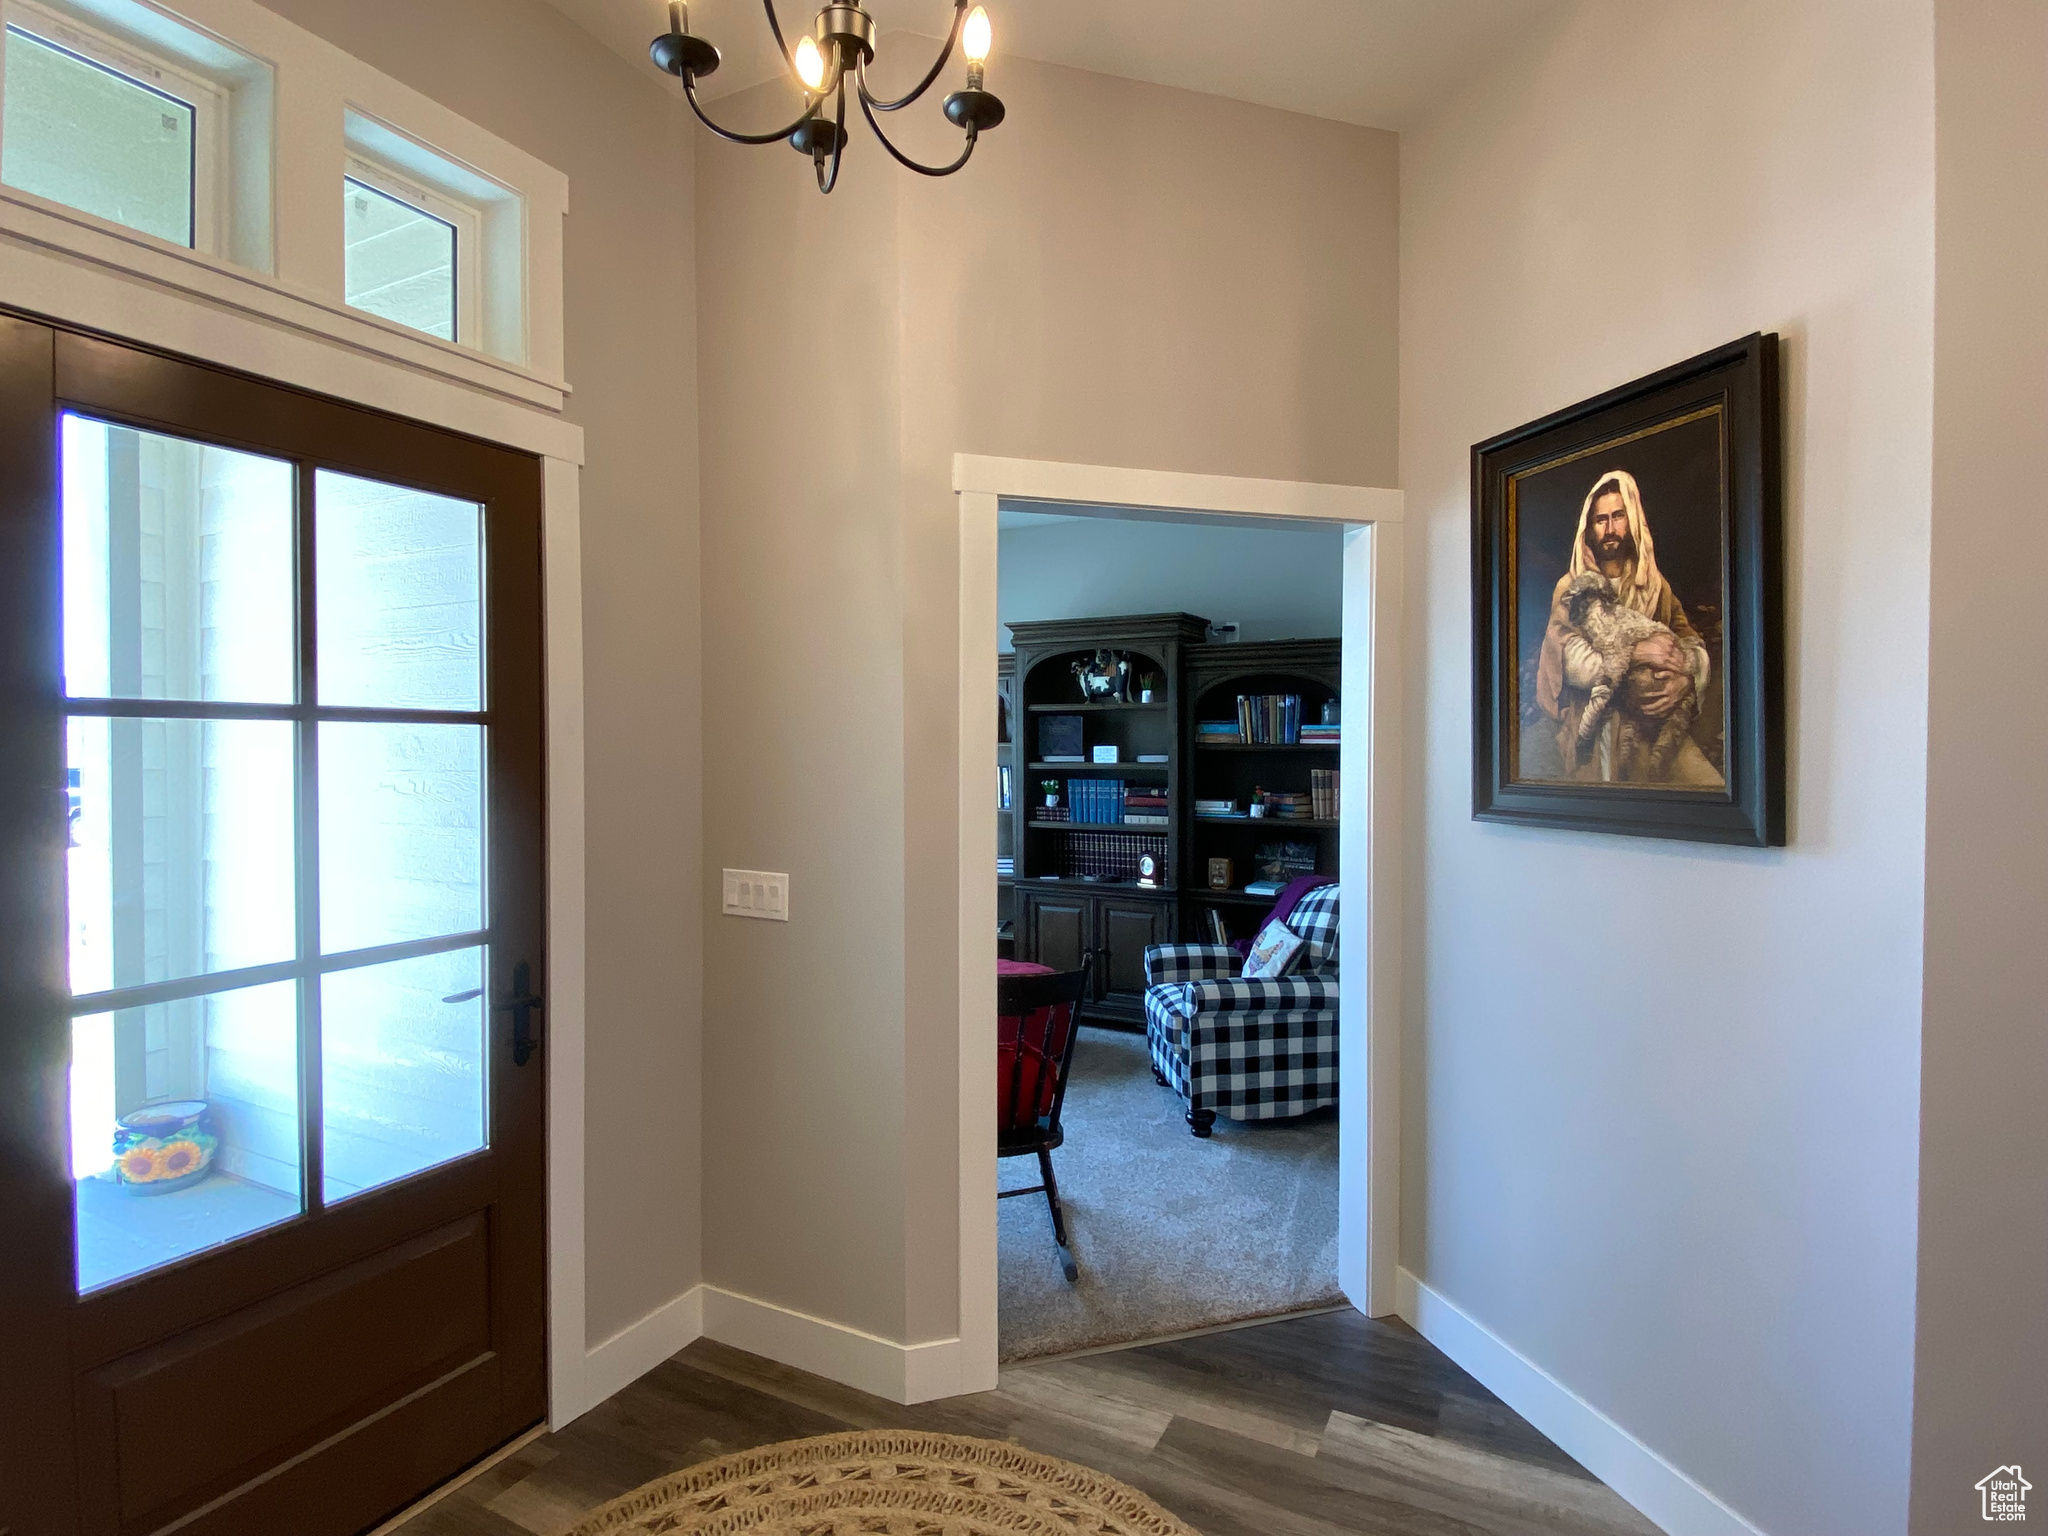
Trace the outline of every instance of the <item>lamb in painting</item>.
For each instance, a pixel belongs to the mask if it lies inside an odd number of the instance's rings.
[[[1668,626],[1621,603],[1612,580],[1597,572],[1585,571],[1572,578],[1565,593],[1566,617],[1600,659],[1600,676],[1593,684],[1572,745],[1570,768],[1576,768],[1585,749],[1593,742],[1613,708],[1616,692],[1629,676],[1637,643],[1655,634],[1672,635]],[[1649,752],[1650,778],[1660,778],[1690,732],[1697,714],[1697,700],[1689,690],[1685,699],[1662,722]],[[1627,761],[1635,749],[1639,722],[1625,709],[1617,715],[1617,760]]]

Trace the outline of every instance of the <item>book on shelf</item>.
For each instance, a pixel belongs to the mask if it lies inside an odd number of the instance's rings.
[[[1278,896],[1284,888],[1284,881],[1262,879],[1248,883],[1244,890],[1246,894],[1252,896]]]
[[[1327,725],[1312,723],[1305,723],[1300,726],[1299,739],[1302,744],[1338,745],[1341,739],[1341,726],[1336,724]]]
[[[1168,763],[1169,759],[1168,754],[1139,754],[1135,760],[1140,764],[1162,765]]]
[[[1041,761],[1085,761],[1084,718],[1077,714],[1048,714],[1038,721],[1038,745]]]
[[[1317,874],[1318,850],[1316,842],[1288,841],[1277,843],[1263,843],[1258,846],[1254,863],[1261,880],[1283,884],[1296,876]]]
[[[1297,694],[1262,694],[1237,696],[1238,729],[1242,742],[1258,745],[1291,745],[1299,743],[1301,697]]]
[[[1163,884],[1167,848],[1165,835],[1127,836],[1096,832],[1075,831],[1064,838],[1063,865],[1065,877],[1095,881],[1135,882],[1139,875],[1139,857],[1150,851],[1159,862]]]
[[[1241,744],[1244,740],[1237,720],[1224,721],[1199,721],[1196,727],[1198,744],[1217,745],[1230,745]]]
[[[1231,942],[1229,929],[1218,909],[1210,906],[1206,912],[1210,941],[1218,945],[1228,946]]]
[[[1198,817],[1214,819],[1231,818],[1242,818],[1244,813],[1240,811],[1235,800],[1223,799],[1196,799],[1195,804],[1195,812]]]
[[[997,871],[999,876],[1014,876],[1014,859],[1010,857],[998,856],[997,861]]]
[[[1339,770],[1311,770],[1311,791],[1315,819],[1333,821],[1339,818],[1339,799],[1340,779]]]

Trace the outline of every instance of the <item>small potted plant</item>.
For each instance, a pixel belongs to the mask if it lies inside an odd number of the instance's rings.
[[[1061,788],[1061,780],[1049,778],[1041,781],[1041,787],[1044,799],[1044,804],[1047,809],[1054,809],[1058,807]]]

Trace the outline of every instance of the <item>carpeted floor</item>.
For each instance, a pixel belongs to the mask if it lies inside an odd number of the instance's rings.
[[[1043,1196],[1025,1196],[998,1202],[1000,1355],[1007,1362],[1204,1328],[1238,1320],[1336,1304],[1337,1122],[1332,1110],[1295,1121],[1244,1123],[1221,1119],[1207,1142],[1190,1135],[1178,1096],[1153,1081],[1143,1037],[1089,1027],[1078,1044],[1065,1110],[1066,1144],[1053,1154],[1080,1271],[1078,1284],[1068,1285],[1060,1272]],[[1002,1188],[1036,1183],[1036,1161],[1020,1157],[1001,1164]]]

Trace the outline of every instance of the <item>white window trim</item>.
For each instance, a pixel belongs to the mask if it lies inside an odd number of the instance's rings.
[[[358,183],[453,227],[455,235],[455,344],[478,349],[482,333],[483,265],[481,255],[484,215],[471,204],[453,199],[358,152],[349,156],[344,180]]]
[[[30,0],[5,0],[0,15],[6,29],[18,29],[58,48],[190,105],[194,118],[192,240],[189,247],[60,203],[69,212],[172,248],[218,257],[226,252],[226,200],[222,194],[229,158],[230,88],[170,56],[115,36],[75,17]],[[9,186],[9,194],[30,199],[37,195]],[[13,39],[0,32],[0,48],[12,48]]]

